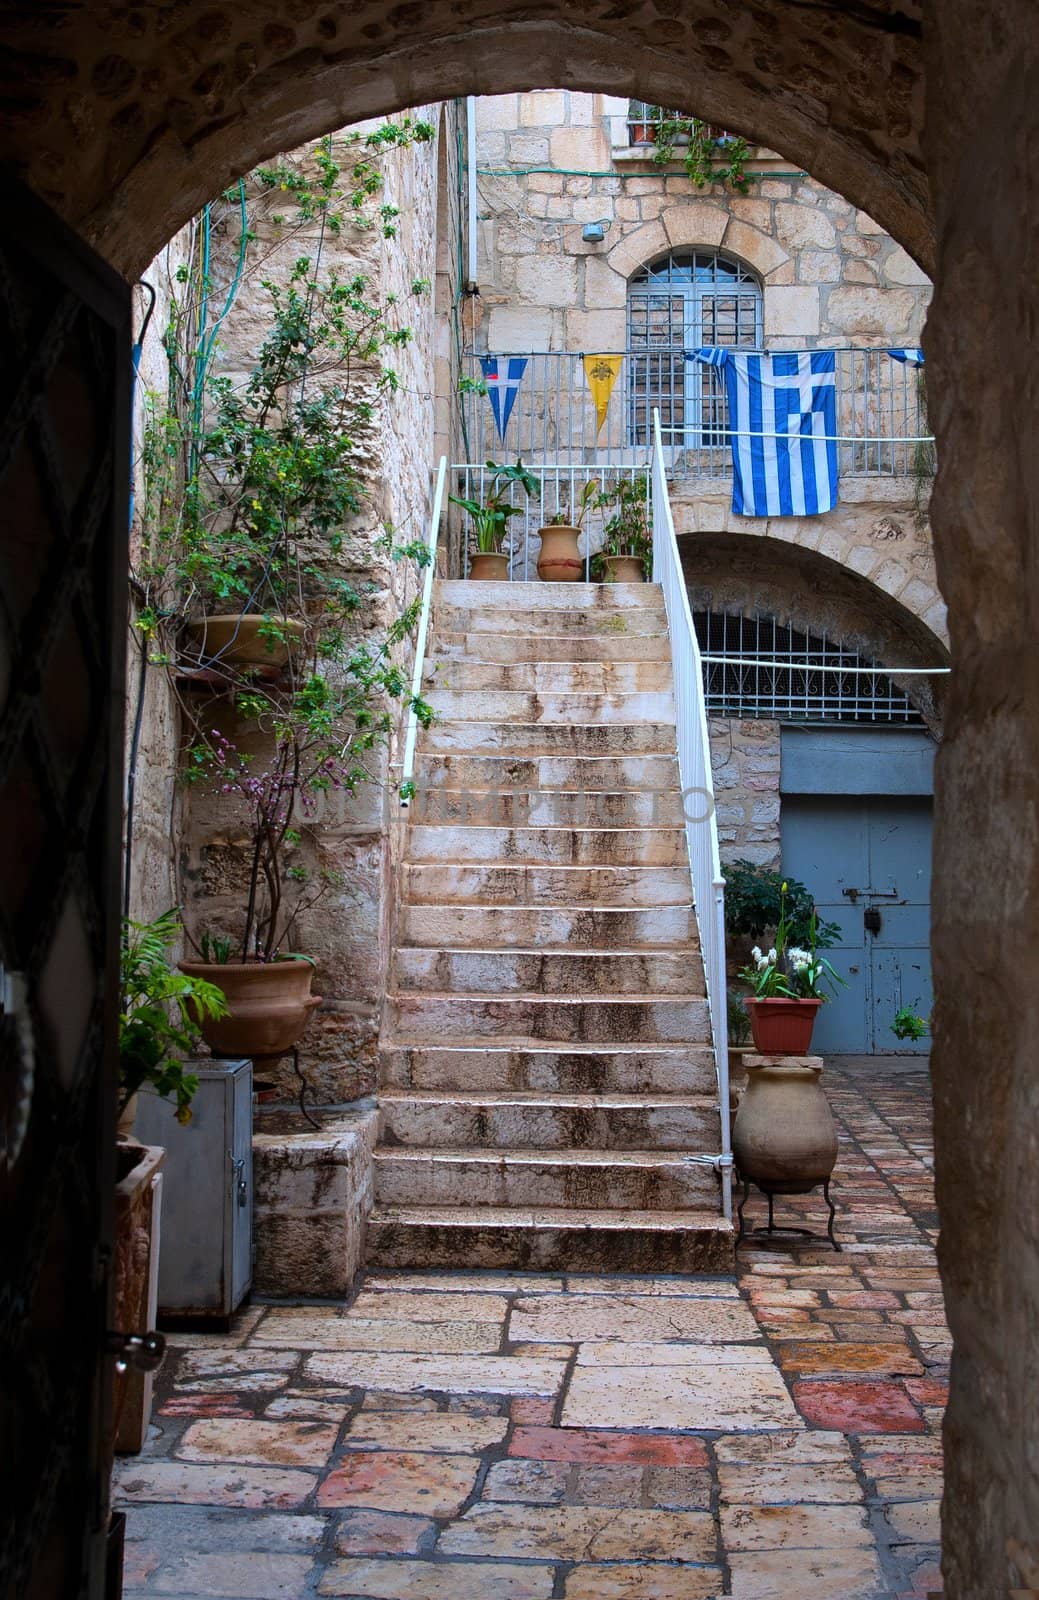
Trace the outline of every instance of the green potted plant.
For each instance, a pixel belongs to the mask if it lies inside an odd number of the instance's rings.
[[[178,1122],[189,1122],[191,1099],[199,1085],[196,1076],[185,1072],[182,1059],[193,1055],[200,1035],[200,1024],[228,1015],[222,990],[202,977],[171,969],[170,954],[184,931],[175,907],[148,924],[126,919],[122,931],[119,1039],[119,1086],[118,1109],[121,1128],[132,1126],[137,1093],[145,1084],[161,1097],[175,1101]]]
[[[656,127],[661,115],[660,107],[638,100],[632,100],[629,105],[629,113],[628,122],[632,144],[652,146],[654,142]]]
[[[930,1033],[930,1019],[917,1014],[911,1005],[903,1005],[896,1013],[891,1025],[891,1030],[899,1041],[916,1043]]]
[[[593,505],[598,505],[599,482],[593,478],[585,483],[576,497],[575,509],[571,511],[568,501],[560,501],[556,511],[538,531],[541,544],[537,562],[538,575],[542,582],[569,582],[580,581],[584,574],[585,564],[580,551],[579,539],[588,512]]]
[[[649,522],[648,479],[644,474],[630,478],[622,478],[601,493],[598,502],[599,506],[613,512],[603,524],[603,539],[598,565],[606,583],[640,583],[647,580],[652,571],[652,546]]]
[[[780,909],[775,945],[765,952],[755,945],[751,962],[738,973],[752,991],[745,1003],[750,1016],[755,1048],[762,1054],[804,1056],[809,1052],[816,1013],[827,998],[826,987],[834,992],[844,981],[820,952],[818,922],[814,908],[809,919],[807,948],[791,942],[790,923],[786,907],[786,882],[781,885]]]
[[[294,948],[298,918],[339,880],[324,866],[313,823],[324,795],[350,792],[371,777],[365,754],[389,738],[409,688],[396,656],[418,617],[418,597],[382,632],[357,641],[351,622],[369,611],[369,595],[347,577],[352,522],[367,494],[359,465],[370,442],[374,394],[394,392],[398,381],[391,356],[411,340],[394,300],[379,301],[364,276],[321,266],[321,243],[378,188],[378,175],[366,157],[353,167],[353,196],[344,195],[328,140],[301,166],[285,165],[259,178],[271,195],[288,194],[300,228],[321,220],[315,251],[295,256],[287,282],[264,281],[268,315],[257,357],[244,383],[212,373],[213,340],[193,342],[210,291],[203,261],[185,269],[185,294],[167,334],[172,393],[165,413],[155,415],[146,442],[143,550],[135,586],[142,602],[137,621],[153,663],[166,665],[186,723],[184,778],[217,796],[241,862],[242,912],[212,940],[188,937],[199,959],[180,963],[184,978],[218,986],[227,997],[224,1014],[196,1011],[202,1036],[217,1055],[277,1058],[294,1045],[320,999],[310,993],[314,964]],[[427,124],[404,123],[366,135],[366,148],[433,135]],[[425,565],[431,557],[422,541],[396,547],[388,530],[383,545],[392,556]],[[196,639],[187,672],[178,648],[185,631]],[[381,232],[392,238],[395,208],[382,207]],[[242,215],[240,267],[254,234]],[[432,714],[418,699],[413,706],[425,725]],[[286,218],[268,214],[268,226],[280,230]],[[221,699],[196,695],[199,681]],[[416,278],[411,293],[424,293],[430,285]]]
[[[522,513],[523,508],[512,503],[511,495],[518,488],[526,496],[539,493],[540,483],[518,458],[514,465],[502,464],[487,460],[486,467],[490,475],[488,488],[480,500],[450,495],[451,502],[467,512],[471,519],[474,545],[470,558],[469,578],[479,581],[507,581],[509,557],[503,550],[509,519]]]
[[[750,184],[745,170],[749,152],[747,141],[739,136],[731,134],[695,117],[668,115],[660,118],[655,127],[655,147],[654,162],[661,166],[668,166],[675,157],[676,148],[681,147],[683,164],[689,179],[697,189],[702,189],[715,182],[726,183],[739,194],[747,194]]]

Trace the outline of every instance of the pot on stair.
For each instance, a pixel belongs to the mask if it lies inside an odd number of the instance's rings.
[[[470,558],[469,579],[477,581],[507,581],[509,577],[509,556],[505,552],[475,552]]]
[[[747,1082],[733,1128],[731,1145],[739,1175],[778,1193],[802,1193],[829,1178],[837,1159],[837,1140],[832,1114],[820,1081],[823,1063],[819,1057],[766,1054],[744,1054]]]
[[[605,571],[605,582],[610,583],[644,583],[645,577],[643,561],[641,557],[626,555],[603,556],[603,564]]]
[[[202,1036],[215,1056],[226,1058],[242,1057],[261,1062],[280,1058],[293,1048],[322,997],[310,993],[314,968],[309,960],[299,957],[267,962],[225,963],[181,962],[180,970],[193,977],[205,979],[222,989],[229,1015],[198,1020]]]
[[[544,582],[576,582],[584,580],[585,564],[579,549],[579,528],[570,524],[551,524],[538,529],[541,546],[537,561],[538,577]]]

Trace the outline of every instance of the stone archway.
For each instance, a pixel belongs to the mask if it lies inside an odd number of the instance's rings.
[[[938,566],[957,666],[940,765],[935,953],[939,995],[935,1074],[943,1268],[956,1347],[946,1438],[951,1449],[945,1517],[946,1573],[952,1596],[1039,1585],[1039,1493],[1033,1439],[1039,1288],[1034,1221],[1039,1210],[1034,1053],[1039,1017],[1039,834],[1034,821],[1039,762],[1039,456],[1030,443],[1039,414],[1029,333],[1039,325],[1039,283],[1005,265],[1033,260],[1039,240],[1033,173],[1039,47],[1030,0],[1006,0],[997,13],[962,0],[905,0],[744,0],[648,0],[634,8],[603,0],[437,0],[429,5],[266,0],[238,9],[217,0],[94,3],[22,7],[9,19],[4,157],[122,272],[132,277],[179,225],[231,178],[267,156],[357,118],[459,93],[500,92],[545,81],[681,104],[779,150],[875,217],[934,278],[938,289],[926,338],[942,464],[933,507]]]
[[[389,110],[472,92],[499,93],[540,83],[644,96],[665,105],[694,104],[698,113],[772,146],[872,214],[928,269],[934,256],[926,178],[920,152],[923,99],[921,28],[916,0],[903,9],[864,5],[822,19],[817,10],[791,10],[786,0],[759,0],[735,10],[711,0],[647,0],[637,8],[587,0],[562,8],[551,0],[458,0],[388,6],[381,0],[321,5],[318,0],[262,0],[247,8],[208,1],[108,4],[83,2],[62,7],[61,24],[48,29],[32,5],[8,32],[9,100],[17,113],[8,126],[8,155],[35,188],[127,275],[138,272],[176,229],[244,169],[338,126]]]

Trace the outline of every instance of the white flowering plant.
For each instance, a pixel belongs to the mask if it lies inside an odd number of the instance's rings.
[[[751,951],[752,963],[740,970],[739,977],[750,986],[754,999],[760,1000],[777,998],[827,1000],[826,987],[835,993],[838,986],[845,986],[845,980],[838,975],[828,960],[819,953],[817,916],[813,907],[808,923],[808,949],[790,943],[790,922],[786,910],[787,885],[784,881],[781,892],[781,909],[775,944],[766,953],[757,945]]]

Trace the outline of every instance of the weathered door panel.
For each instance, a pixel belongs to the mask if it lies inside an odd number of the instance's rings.
[[[790,795],[783,800],[783,870],[806,883],[814,893],[821,915],[840,924],[843,939],[832,954],[833,963],[849,985],[819,1013],[812,1046],[822,1053],[856,1053],[927,1052],[929,1040],[899,1041],[890,1029],[897,1009],[906,1004],[925,1017],[931,1008],[929,917],[931,837],[931,801],[925,798]]]
[[[872,1049],[870,1029],[870,965],[861,906],[853,903],[842,891],[868,881],[868,842],[861,801],[843,797],[794,796],[783,801],[782,816],[783,871],[807,885],[814,895],[821,919],[840,924],[841,942],[832,956],[834,966],[848,982],[819,1011],[813,1037],[813,1048],[822,1053],[867,1053]]]
[[[115,1183],[115,1090],[123,677],[129,448],[130,301],[128,288],[34,197],[8,181],[0,207],[0,848],[0,963],[25,976],[25,1022],[0,1021],[3,1227],[0,1357],[4,1381],[4,1452],[8,1467],[0,1584],[7,1600],[101,1599],[107,1526],[111,1358],[104,1353],[110,1303],[111,1225]],[[19,1132],[19,1105],[29,1110],[23,1140]]]

